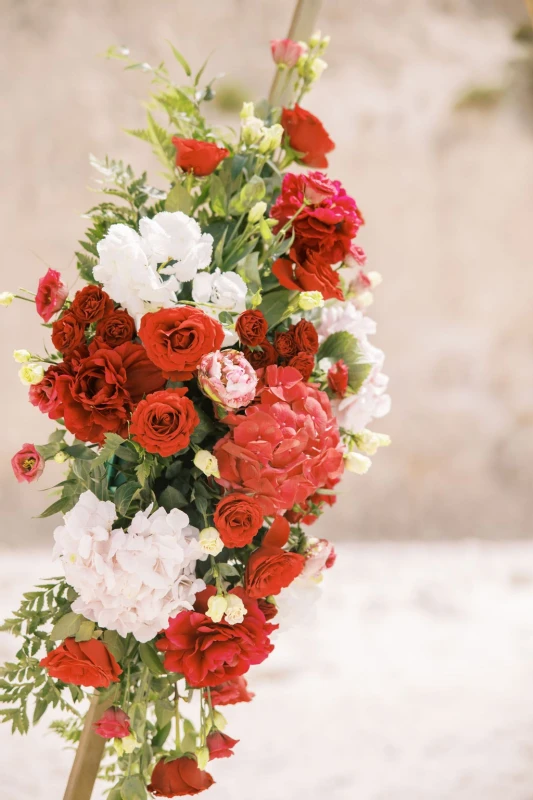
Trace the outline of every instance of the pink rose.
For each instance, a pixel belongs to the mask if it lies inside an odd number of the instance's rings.
[[[47,272],[39,281],[35,300],[37,313],[40,315],[44,322],[49,322],[53,315],[61,309],[68,294],[68,289],[63,283],[59,272],[49,268]]]
[[[119,708],[112,707],[106,711],[98,721],[92,726],[95,733],[103,738],[109,739],[114,738],[124,738],[130,736],[130,719],[126,713]]]
[[[306,46],[300,43],[287,38],[285,39],[274,39],[270,41],[272,55],[273,59],[276,64],[290,68],[295,67],[300,57],[306,52]]]
[[[313,537],[309,539],[309,544],[308,548],[304,554],[306,559],[302,575],[305,578],[313,578],[318,576],[326,569],[332,567],[335,561],[335,553],[333,545],[327,539],[318,539]]]
[[[13,471],[19,483],[26,481],[29,483],[39,478],[44,469],[45,463],[43,458],[37,451],[34,445],[26,442],[19,451],[15,454],[11,460]]]
[[[258,376],[251,364],[246,359],[243,354],[235,350],[225,350],[209,353],[201,358],[198,368],[198,381],[202,392],[217,404],[228,410],[237,409],[249,405],[255,398]]]

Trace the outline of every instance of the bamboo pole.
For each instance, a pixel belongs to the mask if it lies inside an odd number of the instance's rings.
[[[298,0],[293,15],[287,38],[297,41],[308,39],[314,31],[320,9],[322,5],[322,0]],[[286,105],[288,100],[290,100],[291,90],[286,84],[286,74],[281,70],[277,70],[272,84],[269,99],[271,105]],[[533,0],[528,0],[528,2],[533,2]]]
[[[105,746],[105,739],[93,733],[93,724],[99,720],[110,704],[106,702],[99,704],[99,695],[94,695],[91,701],[90,707],[85,719],[84,726],[65,792],[63,800],[90,800],[98,773]]]

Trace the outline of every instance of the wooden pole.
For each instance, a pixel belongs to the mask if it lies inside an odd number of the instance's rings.
[[[319,12],[322,5],[322,0],[298,0],[295,8],[287,38],[291,39],[295,41],[306,40],[311,36],[315,29]],[[290,88],[286,84],[286,73],[281,70],[276,70],[276,74],[273,81],[269,97],[270,104],[278,106],[285,105],[290,98],[291,92]],[[528,0],[528,2],[533,2],[533,0]]]
[[[533,0],[525,0],[527,9],[531,20],[533,25]]]
[[[93,732],[93,724],[99,720],[110,704],[106,702],[99,704],[98,695],[94,695],[91,701],[90,707],[85,719],[84,726],[64,796],[63,800],[90,800],[98,773],[105,746],[106,740]]]

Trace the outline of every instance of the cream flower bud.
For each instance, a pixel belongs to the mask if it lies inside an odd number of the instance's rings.
[[[19,371],[19,377],[22,383],[29,386],[37,384],[41,382],[44,376],[44,369],[42,365],[26,364]]]
[[[261,219],[259,228],[261,236],[265,242],[269,242],[273,237],[272,232],[267,220]]]
[[[199,535],[199,543],[201,548],[204,553],[215,556],[219,554],[223,550],[224,545],[215,527],[209,527],[202,530]]]
[[[141,747],[141,743],[137,739],[135,734],[131,733],[129,736],[121,738],[115,738],[113,742],[115,750],[119,756],[126,754],[130,754]]]
[[[243,142],[247,145],[251,145],[257,143],[263,136],[266,130],[266,129],[262,120],[254,116],[251,116],[244,119],[241,128],[241,134]]]
[[[205,770],[208,764],[210,757],[209,749],[206,747],[196,748],[195,753],[198,766],[201,771]]]
[[[309,71],[311,78],[315,81],[319,79],[324,71],[328,65],[324,60],[320,58],[315,58],[312,62],[309,67]]]
[[[367,473],[372,463],[368,457],[359,453],[352,452],[344,454],[345,467],[350,472],[361,475]]]
[[[374,300],[373,295],[371,291],[367,291],[360,294],[357,298],[357,306],[362,309],[367,308],[373,304]]]
[[[275,150],[280,146],[284,131],[283,127],[279,124],[275,124],[268,128],[264,129],[263,135],[258,147],[259,152],[263,154]]]
[[[363,429],[355,438],[357,446],[361,452],[369,456],[374,455],[377,451],[379,447],[388,447],[391,443],[390,435],[373,432],[367,429]]]
[[[223,731],[227,726],[227,721],[223,714],[215,708],[213,715],[215,726],[219,731]]]
[[[324,306],[324,299],[322,293],[318,291],[304,291],[299,294],[298,301],[300,309],[307,311],[311,310],[315,308],[320,308]]]
[[[204,450],[199,450],[194,457],[194,464],[199,469],[208,477],[212,476],[218,479],[220,476],[217,458],[210,451]]]
[[[254,224],[259,222],[263,217],[267,208],[267,204],[263,201],[259,201],[253,205],[248,214],[248,222]]]
[[[320,29],[317,29],[311,36],[309,40],[309,46],[311,47],[315,47],[319,45],[322,39],[322,34]]]
[[[255,111],[254,102],[244,102],[240,114],[240,119],[245,120],[254,116]]]
[[[62,450],[55,454],[54,459],[53,459],[56,463],[61,464],[65,463],[69,458],[69,456],[66,452]]]
[[[247,612],[247,611],[241,598],[233,594],[229,594],[227,597],[227,608],[225,614],[225,620],[228,624],[233,625],[238,623],[242,623]]]
[[[212,619],[213,622],[217,623],[221,621],[227,608],[228,604],[226,598],[222,595],[216,595],[208,598],[208,608],[205,615]]]
[[[31,358],[31,353],[24,349],[20,349],[13,352],[13,357],[16,362],[23,364],[28,362]]]
[[[383,279],[381,274],[377,271],[370,271],[366,273],[366,278],[370,281],[371,287],[373,290],[382,283]]]
[[[0,295],[0,306],[7,307],[11,305],[15,297],[13,293],[7,292],[1,292]]]

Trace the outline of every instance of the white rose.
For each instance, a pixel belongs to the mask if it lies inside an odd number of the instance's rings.
[[[157,213],[152,219],[145,217],[141,219],[139,227],[141,235],[149,248],[150,263],[155,267],[172,259],[175,263],[162,268],[161,273],[167,275],[173,275],[180,281],[189,281],[193,279],[199,270],[206,269],[210,264],[212,255],[213,239],[210,234],[203,233],[197,221],[182,212],[164,212]]]

